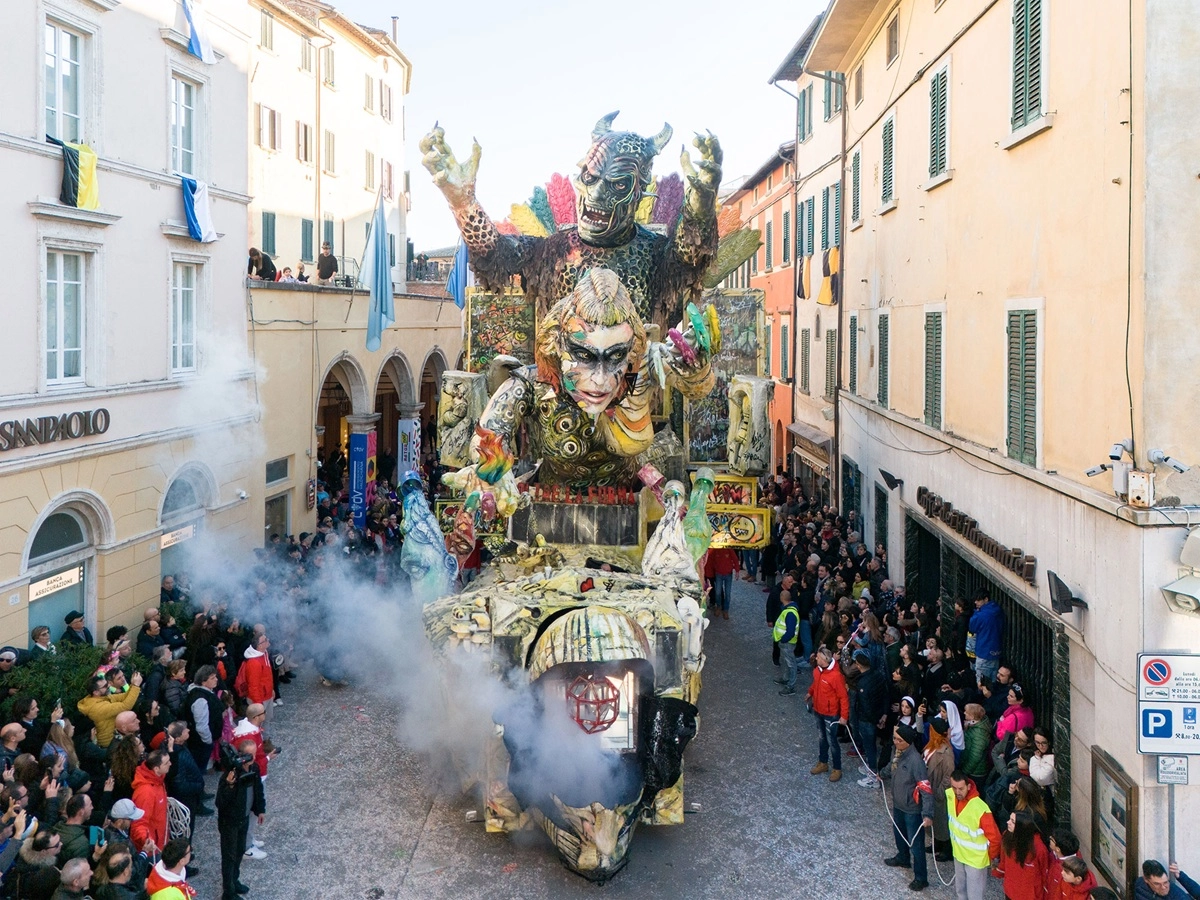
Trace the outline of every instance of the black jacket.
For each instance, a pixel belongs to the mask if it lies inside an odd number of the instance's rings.
[[[247,818],[247,792],[253,792],[250,802],[250,813],[256,815],[266,814],[265,795],[259,769],[256,763],[251,763],[248,769],[238,769],[234,783],[230,784],[227,773],[222,773],[217,789],[216,798],[216,805],[218,816],[218,824],[236,824]]]
[[[85,627],[81,632],[77,632],[68,626],[60,637],[60,643],[76,643],[90,646],[94,645],[94,641],[91,631]]]
[[[204,793],[204,778],[190,752],[186,752],[182,746],[177,744],[174,752],[170,754],[172,764],[167,776],[166,783],[169,795],[190,805]]]

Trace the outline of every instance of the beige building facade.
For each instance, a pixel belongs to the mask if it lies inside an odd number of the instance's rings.
[[[1089,859],[1113,845],[1112,770],[1129,781],[1138,806],[1121,825],[1127,858],[1168,858],[1167,788],[1157,783],[1156,757],[1139,753],[1139,652],[1200,649],[1200,618],[1169,609],[1163,588],[1190,571],[1179,558],[1200,498],[1200,469],[1178,472],[1163,457],[1200,463],[1191,326],[1200,259],[1178,248],[1189,227],[1197,177],[1179,111],[1197,105],[1196,22],[1181,5],[1015,0],[962,2],[834,0],[808,54],[807,68],[840,72],[847,80],[845,295],[838,319],[859,338],[841,345],[839,428],[844,505],[862,513],[867,537],[887,544],[893,576],[906,580],[911,596],[951,602],[986,587],[1008,614],[1007,651],[1040,703],[1039,719],[1054,730],[1062,803]],[[1176,790],[1177,822],[1200,817],[1200,787]],[[1088,606],[1053,609],[1050,572]],[[1200,866],[1191,844],[1181,844],[1177,857],[1185,869]],[[1103,877],[1125,884],[1110,855]],[[1153,477],[1155,498],[1140,483]]]
[[[5,60],[6,100],[0,107],[0,158],[3,174],[0,234],[6,252],[5,329],[8,340],[0,383],[0,642],[27,647],[31,628],[46,624],[57,642],[67,613],[78,608],[97,637],[113,624],[136,624],[146,606],[157,602],[161,575],[184,570],[187,542],[205,532],[233,555],[259,535],[252,497],[257,470],[252,369],[245,351],[244,276],[248,195],[245,120],[239,112],[213,131],[223,109],[243,110],[248,88],[247,9],[233,0],[206,3],[216,62],[208,64],[187,53],[188,29],[181,6],[142,0],[39,0],[7,8],[0,55]],[[45,135],[90,146],[98,155],[99,208],[85,209],[60,202],[63,156]],[[207,182],[218,240],[201,244],[187,236],[180,174]]]

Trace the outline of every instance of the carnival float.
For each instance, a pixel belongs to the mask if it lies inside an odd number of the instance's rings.
[[[495,730],[473,780],[481,787],[486,828],[495,833],[541,827],[571,870],[602,882],[623,868],[636,825],[678,825],[684,820],[684,750],[698,731],[706,628],[703,560],[710,546],[755,547],[765,545],[770,525],[756,501],[756,480],[772,459],[767,409],[772,382],[762,376],[762,292],[716,287],[759,246],[758,236],[718,209],[721,145],[711,133],[696,137],[697,162],[684,150],[680,177],[652,178],[653,162],[672,137],[669,124],[651,138],[613,128],[616,112],[598,120],[574,180],[556,174],[503,222],[493,222],[474,197],[480,147],[459,163],[438,127],[421,141],[425,165],[450,205],[466,244],[477,286],[468,294],[466,368],[443,375],[438,413],[438,447],[450,496],[429,510],[416,472],[402,478],[406,535],[401,564],[422,604],[427,638],[444,658],[466,653],[487,660],[491,677],[528,686],[531,708],[493,711]],[[456,568],[482,538],[494,558],[467,590],[454,593]]]

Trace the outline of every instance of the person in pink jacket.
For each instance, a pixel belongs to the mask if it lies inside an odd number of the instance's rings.
[[[998,741],[1003,741],[1009,734],[1034,725],[1034,712],[1025,705],[1023,690],[1020,685],[1015,683],[1010,686],[1007,697],[1009,705],[997,720],[995,734]]]

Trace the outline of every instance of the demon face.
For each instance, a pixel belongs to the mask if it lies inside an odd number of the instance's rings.
[[[580,173],[576,181],[578,232],[583,241],[594,246],[609,247],[618,246],[630,240],[634,232],[636,211],[645,189],[651,180],[653,160],[670,139],[673,131],[668,124],[653,138],[644,138],[631,132],[613,132],[610,127],[618,113],[614,112],[600,119],[593,130],[593,141],[586,156],[580,163]]]

